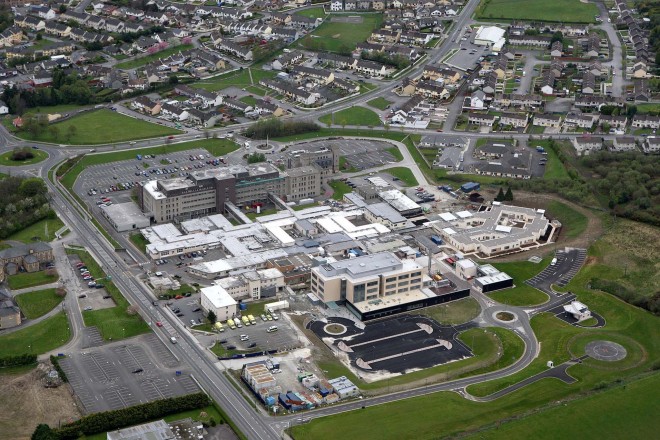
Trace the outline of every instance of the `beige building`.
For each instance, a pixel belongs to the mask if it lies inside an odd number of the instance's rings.
[[[237,303],[225,289],[220,286],[209,286],[201,289],[201,306],[205,313],[213,311],[216,316],[217,321],[225,321],[236,316],[238,311]]]
[[[237,299],[260,300],[258,299],[274,296],[285,287],[284,275],[277,268],[268,268],[270,269],[253,270],[247,271],[237,276],[233,276],[217,280],[215,284],[223,288],[232,298]]]
[[[422,266],[412,260],[401,260],[390,252],[382,252],[351,259],[342,260],[313,268],[311,272],[311,290],[323,303],[334,302],[349,302],[354,305],[375,300],[393,295],[401,294],[420,289],[422,285]]]
[[[296,202],[302,199],[308,198],[312,198],[320,194],[321,190],[321,174],[317,168],[313,166],[306,166],[302,167],[289,169],[285,173],[285,188],[286,200],[289,202],[293,201]]]

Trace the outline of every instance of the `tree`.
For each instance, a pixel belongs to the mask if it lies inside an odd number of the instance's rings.
[[[44,38],[43,37],[42,33],[38,32],[40,33],[37,33],[35,39],[37,40],[35,41],[40,41]]]
[[[28,178],[23,181],[19,186],[18,191],[22,196],[27,197],[33,197],[37,195],[44,194],[48,191],[43,180],[39,178]]]
[[[179,78],[175,75],[171,75],[169,78],[169,84],[174,85],[178,84],[179,82]]]
[[[512,191],[510,186],[509,186],[505,195],[504,196],[504,200],[509,201],[513,201],[513,196]]]
[[[554,33],[551,39],[551,44],[557,41],[563,41],[563,35],[561,31],[558,31]]]
[[[495,201],[502,202],[500,201],[504,201],[504,197],[505,197],[502,187],[501,188],[500,186],[499,191],[495,199]]]
[[[48,130],[52,138],[56,141],[57,141],[60,133],[59,127],[55,125],[53,125],[49,127]]]
[[[77,132],[77,127],[74,125],[70,125],[67,129],[67,140],[71,141],[71,138],[75,136]]]
[[[51,429],[49,425],[45,424],[39,424],[36,428],[31,437],[32,440],[55,440],[60,437]]]
[[[216,323],[217,319],[217,317],[213,310],[209,310],[207,317],[208,321],[213,325]]]

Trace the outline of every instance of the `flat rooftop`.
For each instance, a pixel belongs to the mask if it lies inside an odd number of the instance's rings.
[[[369,277],[376,275],[385,275],[395,272],[408,271],[422,268],[419,264],[412,260],[400,260],[397,256],[390,252],[381,252],[350,259],[340,260],[317,267],[320,274],[327,278],[329,278],[346,275],[350,276],[354,279]]]
[[[401,293],[382,297],[375,299],[351,304],[362,313],[375,311],[402,304],[418,301],[426,298],[438,296],[426,287],[422,289],[412,290],[405,293]]]

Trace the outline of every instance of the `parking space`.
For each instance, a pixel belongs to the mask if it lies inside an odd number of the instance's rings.
[[[131,190],[142,182],[155,179],[159,180],[178,176],[183,177],[193,171],[207,168],[225,166],[221,161],[207,163],[215,159],[204,149],[197,148],[180,152],[174,152],[154,155],[141,155],[141,159],[137,158],[137,152],[134,159],[95,165],[87,167],[76,181],[75,191],[89,202],[90,206],[100,206],[104,198],[109,199],[109,203],[119,203],[131,201]]]
[[[200,306],[200,293],[194,293],[189,297],[184,297],[178,300],[174,299],[167,301],[162,301],[160,302],[170,309],[172,313],[176,315],[181,321],[185,327],[190,327],[194,325],[198,325],[204,323],[204,314]]]
[[[454,327],[442,326],[430,318],[421,316],[404,316],[367,324],[364,330],[357,329],[351,321],[343,319],[339,322],[335,319],[314,322],[310,327],[320,338],[334,338],[333,344],[338,352],[346,353],[352,366],[364,372],[384,371],[400,374],[410,370],[427,368],[473,356],[471,351],[456,338],[458,332]]]
[[[199,389],[187,371],[177,370],[178,362],[156,336],[152,334],[135,338],[129,343],[122,342],[71,354],[66,358],[60,360],[60,365],[65,372],[85,414],[123,408],[155,400],[198,392]]]
[[[571,249],[567,250],[558,250],[555,255],[556,261],[554,264],[548,265],[545,269],[535,276],[526,281],[526,283],[541,290],[545,291],[549,290],[551,285],[565,286],[575,276],[582,266],[586,257],[586,250],[582,249]]]
[[[226,330],[218,335],[218,340],[225,348],[238,350],[251,351],[268,351],[272,350],[283,351],[288,351],[302,345],[297,334],[288,321],[280,317],[278,320],[267,321],[263,321],[259,316],[255,316],[256,324],[242,327],[232,330],[225,326]],[[277,331],[267,331],[273,327],[277,327]],[[247,339],[241,337],[242,335],[247,336]]]

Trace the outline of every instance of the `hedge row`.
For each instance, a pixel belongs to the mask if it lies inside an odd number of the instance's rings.
[[[90,435],[120,429],[125,427],[143,423],[162,418],[168,415],[205,407],[212,403],[206,394],[202,393],[188,395],[155,401],[127,408],[93,414],[82,418],[72,423],[65,425],[58,429],[53,430],[59,439],[76,439],[84,435]]]
[[[59,357],[52,355],[51,354],[50,359],[50,360],[54,367],[57,372],[58,372],[59,376],[63,382],[68,382],[68,379],[65,373],[62,369],[59,364]]]
[[[37,360],[37,354],[23,354],[19,355],[0,358],[0,368],[13,367],[18,366],[35,364]]]

